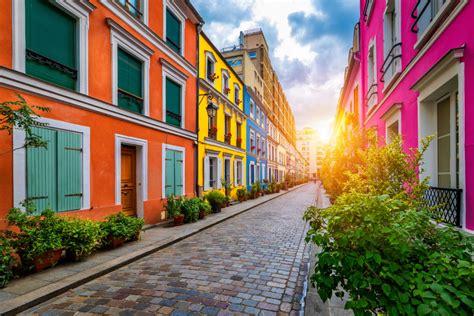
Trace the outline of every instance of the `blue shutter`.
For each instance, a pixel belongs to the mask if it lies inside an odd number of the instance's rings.
[[[178,195],[183,195],[183,187],[184,189],[183,180],[183,153],[180,151],[174,151],[174,160],[175,158],[174,164],[175,194]]]
[[[174,165],[174,152],[171,150],[166,150],[165,157],[165,195],[166,197],[170,195],[175,194],[175,186]]]

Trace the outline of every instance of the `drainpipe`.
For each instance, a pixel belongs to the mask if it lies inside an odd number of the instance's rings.
[[[199,152],[198,154],[199,148],[199,130],[200,132],[199,121],[199,80],[200,58],[199,60],[200,54],[200,50],[199,39],[201,30],[204,23],[202,22],[196,25],[197,36],[196,37],[196,48],[197,46],[196,57],[197,72],[196,83],[196,128],[197,140],[195,143],[195,161],[194,165],[195,169],[194,180],[195,192],[195,196],[198,196],[199,192],[198,173],[198,168],[199,160],[198,162]]]

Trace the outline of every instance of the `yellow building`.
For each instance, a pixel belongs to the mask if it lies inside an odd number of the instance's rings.
[[[234,193],[236,188],[245,185],[246,165],[246,117],[244,113],[244,86],[242,81],[218,50],[204,33],[201,33],[199,40],[199,98],[198,113],[199,117],[198,124],[198,178],[199,194],[214,189],[224,189],[223,181],[227,182],[232,186]]]

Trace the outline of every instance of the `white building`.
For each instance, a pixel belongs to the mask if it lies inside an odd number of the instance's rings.
[[[322,158],[322,142],[319,133],[313,129],[308,127],[306,127],[301,130],[297,131],[297,148],[309,164],[309,173],[311,177],[316,176],[320,166],[320,162]]]

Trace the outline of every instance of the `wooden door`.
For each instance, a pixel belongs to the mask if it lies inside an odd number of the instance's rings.
[[[131,216],[136,216],[136,173],[136,151],[135,147],[126,146],[122,146],[121,153],[121,197],[122,211]]]

